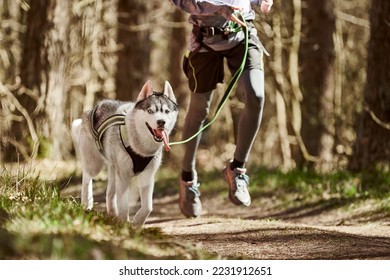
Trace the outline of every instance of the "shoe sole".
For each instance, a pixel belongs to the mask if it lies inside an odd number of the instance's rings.
[[[202,209],[202,205],[200,204],[197,211],[196,212],[200,213],[198,214],[197,214],[193,211],[187,209],[189,208],[184,206],[182,202],[179,201],[179,208],[181,212],[185,217],[190,218],[196,218],[201,216]]]
[[[247,207],[249,207],[251,203],[251,200],[248,200],[250,201],[245,203],[243,202],[242,202],[235,198],[236,197],[229,192],[229,199],[234,205],[239,206],[243,205]]]
[[[246,203],[242,202],[235,197],[233,193],[232,195],[230,188],[230,184],[226,174],[226,167],[223,171],[223,177],[228,184],[229,186],[229,196],[228,194],[229,199],[234,205],[239,206],[243,205],[247,207],[250,206],[251,202],[251,200],[248,200],[250,201]]]
[[[180,188],[179,199],[179,208],[182,214],[187,218],[197,218],[201,216],[202,208],[202,206],[200,200],[199,201],[199,211],[195,211],[199,213],[200,214],[195,214],[194,211],[188,210],[188,206],[187,208],[186,205],[184,198],[183,200],[181,196],[182,192],[182,186],[179,181]],[[188,189],[183,192],[187,193]],[[185,197],[187,197],[186,194]],[[190,206],[189,208],[191,208]]]
[[[201,214],[197,215],[196,215],[193,213],[189,213],[183,210],[182,207],[179,207],[182,214],[187,218],[197,218],[201,216]]]

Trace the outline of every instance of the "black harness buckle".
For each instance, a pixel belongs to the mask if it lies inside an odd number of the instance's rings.
[[[205,26],[201,27],[201,29],[202,34],[206,37],[211,37],[217,35],[224,35],[226,31],[223,29],[218,27],[208,26]]]

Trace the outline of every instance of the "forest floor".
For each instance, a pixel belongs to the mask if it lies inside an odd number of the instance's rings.
[[[349,197],[341,197],[337,194],[321,191],[321,195],[316,195],[309,199],[310,189],[304,193],[299,193],[295,190],[288,191],[277,185],[272,187],[269,182],[262,185],[261,180],[253,176],[251,191],[252,195],[252,203],[250,207],[235,206],[227,199],[227,188],[220,174],[200,174],[203,179],[201,187],[203,210],[202,217],[187,219],[180,212],[178,205],[178,189],[176,176],[171,170],[158,175],[154,196],[154,208],[145,225],[145,229],[157,229],[163,233],[169,241],[182,247],[203,251],[222,259],[302,260],[311,259],[322,260],[355,259],[390,260],[390,224],[389,197],[382,198],[353,196]],[[80,179],[79,168],[66,163],[56,164],[44,162],[33,167],[40,176],[49,180],[55,179],[44,173],[55,168],[60,169],[63,174],[73,174],[60,182],[61,197],[79,197],[80,187]],[[96,180],[94,196],[95,210],[105,212],[105,179],[104,175]]]
[[[218,255],[222,258],[237,259],[274,259],[281,260],[312,259],[390,259],[390,212],[387,208],[389,199],[349,197],[341,198],[337,195],[324,193],[311,199],[306,199],[307,193],[299,194],[264,186],[264,191],[256,192],[254,188],[263,188],[254,177],[252,203],[250,207],[236,206],[231,203],[227,196],[227,188],[220,174],[204,174],[204,179],[201,185],[203,212],[201,217],[187,219],[180,212],[178,205],[178,190],[176,174],[169,173],[168,177],[163,175],[158,176],[154,196],[154,209],[146,223],[145,228],[157,227],[174,240],[183,244],[190,244],[201,250]],[[99,193],[95,194],[96,208],[105,211],[104,190],[105,180]],[[163,189],[160,185],[167,185]]]
[[[146,226],[153,227],[159,227],[167,234],[182,242],[187,242],[211,253],[230,258],[290,260],[308,259],[390,259],[390,220],[388,215],[374,214],[373,208],[376,203],[372,201],[366,201],[346,211],[344,207],[336,207],[331,203],[316,203],[300,207],[286,208],[277,207],[278,201],[271,202],[269,198],[256,198],[248,208],[234,206],[227,198],[218,197],[202,197],[204,213],[200,218],[192,219],[186,219],[180,213],[178,207],[178,197],[175,195],[155,200],[154,210]]]

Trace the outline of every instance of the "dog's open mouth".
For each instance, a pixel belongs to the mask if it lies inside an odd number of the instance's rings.
[[[169,141],[169,137],[165,129],[164,128],[160,128],[154,129],[146,122],[146,125],[153,137],[156,142],[163,142],[164,146],[166,151],[170,151]]]

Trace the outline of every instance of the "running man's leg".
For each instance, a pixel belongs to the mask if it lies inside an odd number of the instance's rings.
[[[241,114],[239,121],[237,133],[237,146],[234,155],[234,159],[244,163],[248,161],[249,155],[261,123],[264,104],[264,71],[259,69],[252,69],[243,71],[240,81],[240,88],[245,92],[245,106]]]
[[[183,140],[190,137],[196,133],[202,128],[204,121],[208,115],[213,94],[213,90],[205,93],[192,93],[188,110],[185,120],[183,131]],[[200,133],[196,138],[185,144],[185,152],[183,160],[183,164],[182,169],[187,172],[192,172],[195,170],[196,152],[198,148],[201,137]]]

